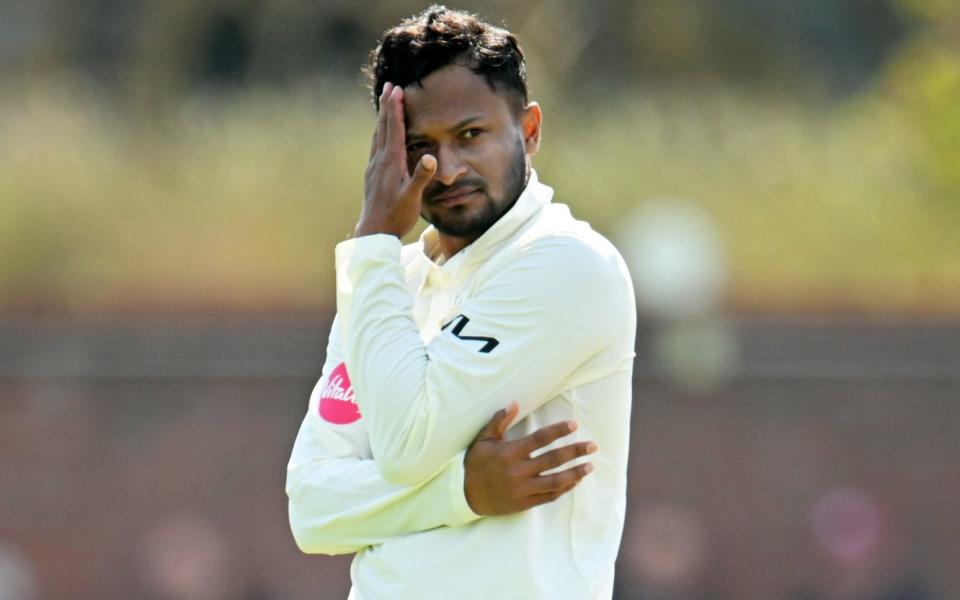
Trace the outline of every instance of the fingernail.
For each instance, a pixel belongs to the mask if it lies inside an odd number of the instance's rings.
[[[424,155],[421,159],[423,166],[426,170],[431,171],[436,167],[436,159],[431,155]],[[506,410],[504,410],[504,414],[506,414]]]
[[[592,442],[588,442],[586,445],[586,449],[587,453],[592,453],[596,452],[598,448],[596,444]]]
[[[578,424],[574,421],[568,421],[567,425],[570,432],[576,431],[578,427]]]
[[[589,474],[593,472],[594,468],[592,464],[588,463],[587,463],[585,464],[584,465],[584,470],[586,474]]]

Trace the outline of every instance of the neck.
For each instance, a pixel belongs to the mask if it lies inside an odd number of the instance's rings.
[[[440,252],[445,260],[448,260],[464,249],[467,246],[475,241],[480,236],[462,237],[457,237],[451,236],[438,232],[438,244]]]

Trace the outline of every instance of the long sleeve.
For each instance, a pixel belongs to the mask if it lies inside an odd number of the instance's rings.
[[[479,518],[466,503],[463,488],[463,452],[453,457],[431,477],[417,485],[397,485],[384,480],[366,448],[363,420],[335,423],[321,417],[320,405],[324,394],[329,392],[331,375],[336,376],[341,361],[337,319],[331,331],[324,373],[311,396],[309,408],[298,433],[287,469],[286,488],[290,526],[298,547],[306,553],[340,554],[356,552],[392,538],[444,526],[458,526]]]
[[[435,476],[416,486],[390,484],[383,479],[373,460],[356,458],[309,458],[305,451],[296,453],[288,469],[286,492],[289,500],[289,520],[296,543],[303,552],[330,554],[352,553],[394,537],[424,531],[438,527],[463,525],[479,518],[472,512],[464,499],[462,453],[456,456]],[[312,416],[308,415],[298,436],[298,445],[310,445]]]
[[[464,298],[442,332],[424,345],[412,315],[413,299],[405,284],[398,239],[379,234],[350,240],[337,245],[337,303],[342,322],[345,360],[350,371],[364,374],[355,381],[356,400],[365,419],[370,448],[385,480],[412,485],[424,481],[465,448],[493,413],[515,399],[521,406],[519,420],[570,385],[575,377],[590,379],[583,366],[600,353],[614,351],[632,359],[632,349],[622,345],[627,316],[634,314],[632,290],[621,258],[610,244],[595,236],[551,235],[522,246],[478,287],[476,295]]]

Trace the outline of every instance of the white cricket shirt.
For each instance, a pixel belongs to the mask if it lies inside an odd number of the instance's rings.
[[[297,545],[307,553],[357,553],[351,568],[355,600],[539,600],[610,598],[624,516],[635,319],[634,293],[626,267],[615,248],[585,223],[574,219],[565,205],[551,203],[552,189],[539,183],[534,172],[514,206],[476,241],[441,265],[430,258],[438,254],[436,231],[429,227],[417,243],[403,247],[393,235],[372,235],[343,242],[336,247],[337,315],[330,334],[325,364],[294,446],[286,477],[290,522]],[[580,428],[553,446],[593,439],[600,449],[588,459],[596,468],[575,489],[553,502],[507,517],[479,517],[468,508],[463,492],[463,452],[493,414],[515,400],[521,412],[507,436],[512,439],[558,421],[575,419]]]

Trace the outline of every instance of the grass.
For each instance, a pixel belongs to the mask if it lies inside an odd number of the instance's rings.
[[[162,116],[141,117],[108,108],[111,103],[77,87],[35,88],[27,94],[0,100],[0,311],[68,312],[311,311],[329,307],[333,301],[332,247],[352,230],[360,200],[373,113],[359,90],[328,94],[252,92],[225,100],[195,99]],[[880,99],[862,98],[831,106],[807,106],[785,99],[702,89],[663,91],[605,100],[589,108],[545,101],[545,140],[535,163],[543,181],[557,188],[557,198],[616,240],[624,214],[652,199],[685,198],[710,213],[728,249],[730,306],[738,311],[960,314],[960,207],[923,177],[924,144],[897,111]]]

